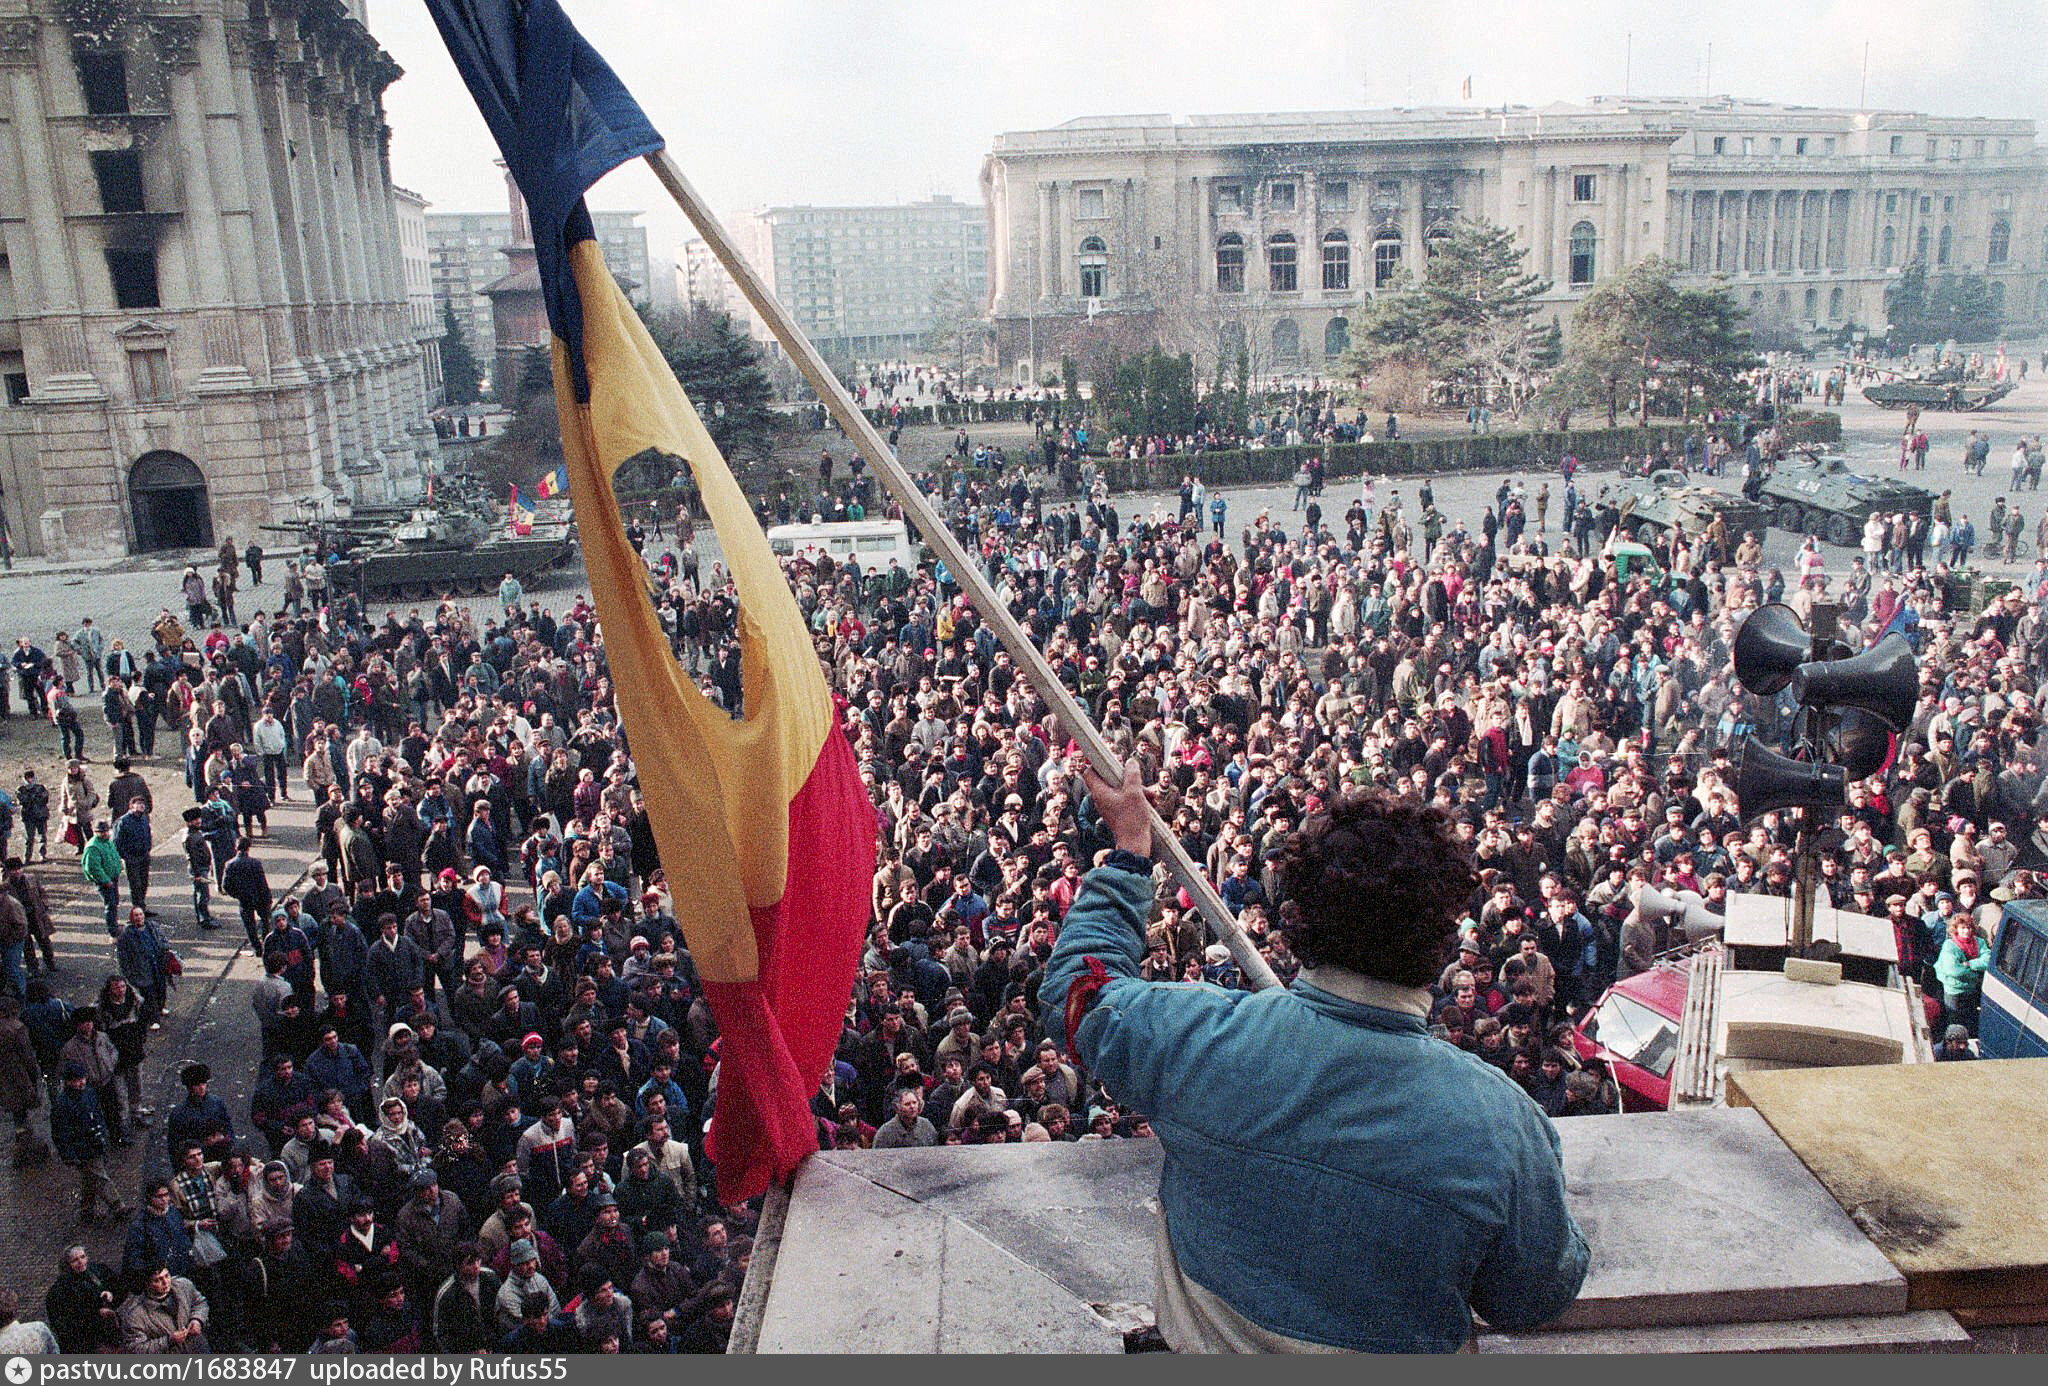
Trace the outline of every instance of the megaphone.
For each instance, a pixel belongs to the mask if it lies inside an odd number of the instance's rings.
[[[1902,635],[1892,634],[1871,649],[1848,659],[1801,663],[1793,671],[1787,683],[1794,698],[1806,705],[1860,709],[1873,715],[1895,730],[1909,725],[1918,697],[1918,673],[1914,654]]]
[[[1733,649],[1733,661],[1737,679],[1745,691],[1760,697],[1770,697],[1787,687],[1797,669],[1810,660],[1810,640],[1794,609],[1779,602],[1759,607],[1746,618],[1736,634]]]
[[[1710,911],[1699,893],[1688,890],[1667,894],[1646,886],[1639,891],[1634,910],[1645,920],[1652,923],[1670,923],[1683,931],[1688,942],[1697,942],[1720,935],[1724,920]]]
[[[1800,807],[1838,809],[1846,803],[1847,772],[1843,765],[1792,760],[1745,736],[1735,743],[1733,787],[1739,803],[1742,821],[1746,823],[1772,811]]]

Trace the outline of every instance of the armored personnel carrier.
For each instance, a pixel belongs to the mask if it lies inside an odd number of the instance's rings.
[[[311,554],[330,560],[329,577],[334,590],[357,592],[365,601],[434,600],[449,594],[481,594],[494,590],[507,572],[524,582],[571,559],[576,551],[569,525],[537,526],[531,536],[509,537],[494,504],[479,497],[444,491],[437,499],[410,507],[379,507],[344,518],[319,521],[300,527],[267,526],[296,534]]]
[[[1959,367],[1949,367],[1924,373],[1904,375],[1863,389],[1865,399],[1884,408],[1897,409],[1916,406],[1925,411],[1972,412],[1984,409],[2012,392],[2016,384],[2012,381],[1967,381]]]
[[[1716,515],[1723,516],[1732,539],[1738,539],[1746,530],[1762,531],[1770,522],[1771,508],[1707,486],[1690,484],[1685,473],[1665,468],[1640,478],[1629,478],[1603,483],[1591,501],[1597,518],[1604,528],[1619,527],[1622,534],[1650,546],[1668,529],[1690,536],[1704,533]]]
[[[1873,512],[1929,514],[1935,496],[1921,487],[1883,476],[1861,473],[1841,456],[1801,450],[1777,464],[1760,486],[1762,497],[1774,507],[1773,524],[1798,534],[1816,534],[1834,545],[1859,544],[1863,526]]]

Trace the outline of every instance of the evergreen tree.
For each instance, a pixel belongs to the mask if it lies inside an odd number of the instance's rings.
[[[723,312],[700,304],[687,313],[642,313],[652,337],[697,410],[714,441],[728,460],[765,459],[771,451],[778,421],[770,406],[774,394],[757,345]]]
[[[1979,276],[1962,274],[1928,276],[1924,263],[1917,261],[1907,266],[1885,291],[1885,306],[1893,341],[1900,345],[1953,340],[1960,342],[1983,341],[1999,335],[2002,317],[1989,282]]]
[[[444,328],[440,346],[442,371],[447,403],[454,405],[465,405],[477,402],[482,394],[482,372],[453,309],[452,301],[444,301]]]
[[[1684,290],[1674,282],[1680,268],[1670,260],[1653,257],[1632,265],[1623,275],[1596,288],[1575,310],[1563,368],[1553,375],[1545,391],[1552,403],[1566,411],[1581,404],[1603,409],[1610,427],[1617,423],[1624,401],[1637,422],[1646,424],[1654,408],[1687,418],[1697,409],[1736,402],[1743,396],[1742,375],[1757,365],[1753,347],[1740,310],[1724,285]]]
[[[1531,323],[1537,298],[1551,287],[1548,281],[1522,267],[1526,252],[1516,245],[1513,232],[1487,222],[1463,218],[1431,243],[1433,251],[1421,280],[1404,277],[1395,292],[1378,295],[1355,333],[1346,368],[1360,377],[1392,365],[1419,368],[1442,380],[1458,380],[1476,397],[1487,383],[1518,388],[1530,370]]]

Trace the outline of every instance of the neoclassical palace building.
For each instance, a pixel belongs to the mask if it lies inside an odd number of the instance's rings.
[[[1364,304],[1405,272],[1426,273],[1429,242],[1460,215],[1505,225],[1528,250],[1528,266],[1551,281],[1548,311],[1564,314],[1590,288],[1646,255],[1668,255],[1701,279],[1722,275],[1756,316],[1814,328],[1884,327],[1884,287],[1910,262],[1989,276],[2012,324],[2048,321],[2048,164],[2030,121],[1816,108],[1724,98],[1681,102],[1630,98],[1571,105],[1185,117],[1085,117],[1048,130],[999,134],[981,172],[989,219],[990,309],[1005,376],[1049,371],[1091,318],[1127,319],[1140,334],[1183,339],[1200,357],[1244,339],[1279,373],[1316,374],[1342,353]]]
[[[363,0],[0,0],[0,509],[16,552],[68,559],[194,547],[353,501],[411,495],[433,453],[419,330],[411,320],[380,94],[400,73],[364,26]]]

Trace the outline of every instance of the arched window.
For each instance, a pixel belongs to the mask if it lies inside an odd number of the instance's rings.
[[[1895,264],[1896,242],[1896,229],[1887,225],[1882,230],[1880,238],[1880,266],[1888,268]]]
[[[1227,233],[1218,238],[1216,250],[1216,287],[1219,292],[1240,293],[1244,291],[1244,245],[1242,237],[1236,233]]]
[[[1761,290],[1752,290],[1749,299],[1749,307],[1753,313],[1761,309],[1763,296]]]
[[[1987,253],[1987,263],[1991,265],[2004,265],[2010,258],[2011,227],[2007,220],[2001,218],[1994,221],[1990,229]]]
[[[1941,266],[1950,264],[1953,245],[1953,227],[1945,226],[1940,230],[1937,253],[1937,264]]]
[[[1245,332],[1242,323],[1226,322],[1220,326],[1218,341],[1219,358],[1226,369],[1233,368],[1240,357],[1245,354],[1246,344]]]
[[[1828,320],[1832,322],[1840,322],[1843,314],[1844,298],[1844,290],[1840,287],[1834,287],[1830,292],[1828,303]]]
[[[1276,363],[1285,368],[1292,368],[1299,365],[1300,355],[1300,339],[1298,325],[1291,319],[1282,318],[1275,323],[1272,332],[1272,349]]]
[[[1989,293],[1991,304],[1995,312],[2002,316],[2005,311],[2006,303],[2006,284],[2002,281],[1993,281],[1989,286]]]
[[[1341,316],[1330,320],[1325,329],[1324,340],[1324,354],[1327,359],[1334,362],[1348,353],[1350,342],[1348,321]]]
[[[1402,244],[1399,232],[1390,228],[1382,233],[1373,245],[1374,288],[1379,289],[1387,288],[1400,273],[1402,254]]]
[[[1930,237],[1929,227],[1922,225],[1917,230],[1915,240],[1914,262],[1924,264],[1928,257]]]
[[[1347,234],[1341,230],[1332,230],[1324,235],[1322,242],[1322,287],[1326,290],[1347,291],[1350,286],[1350,255]]]
[[[1594,281],[1596,266],[1596,233],[1593,224],[1583,220],[1572,227],[1569,240],[1569,283],[1573,286],[1584,286]]]
[[[1818,290],[1814,287],[1809,287],[1804,290],[1803,301],[1803,309],[1805,320],[1812,321],[1816,319],[1818,308]]]
[[[1079,248],[1079,273],[1080,291],[1083,298],[1099,299],[1107,296],[1108,261],[1106,244],[1099,236],[1089,236],[1082,241]]]
[[[1425,261],[1434,259],[1439,252],[1440,244],[1450,236],[1452,230],[1447,224],[1437,223],[1425,231]]]
[[[1267,243],[1270,288],[1277,292],[1288,292],[1298,289],[1298,260],[1296,239],[1290,234],[1280,233],[1270,237]]]

